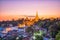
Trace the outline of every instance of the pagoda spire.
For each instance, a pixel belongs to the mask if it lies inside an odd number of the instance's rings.
[[[36,17],[38,17],[38,11],[36,11]]]
[[[36,11],[36,14],[35,21],[38,21],[39,19],[38,15],[38,11]]]

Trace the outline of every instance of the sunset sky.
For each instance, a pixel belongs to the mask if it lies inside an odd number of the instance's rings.
[[[4,17],[2,16],[8,15],[6,16],[11,15],[9,16],[14,15],[33,15],[33,17],[36,13],[36,11],[38,11],[39,17],[52,17],[50,16],[59,17],[60,15],[60,0],[0,0],[0,16]],[[0,18],[1,20],[1,17]]]

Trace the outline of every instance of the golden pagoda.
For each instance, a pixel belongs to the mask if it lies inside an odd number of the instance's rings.
[[[36,14],[35,21],[38,21],[39,20],[38,13],[36,10]]]

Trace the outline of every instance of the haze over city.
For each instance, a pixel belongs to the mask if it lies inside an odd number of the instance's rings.
[[[4,19],[8,19],[13,17],[14,18],[18,16],[19,17],[18,15],[24,15],[31,16],[35,16],[36,15],[36,11],[38,11],[39,18],[40,17],[60,17],[60,10],[59,12],[60,8],[60,1],[58,0],[0,0],[0,20],[4,18]]]

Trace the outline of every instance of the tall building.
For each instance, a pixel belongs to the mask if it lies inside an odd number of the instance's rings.
[[[37,10],[36,12],[35,21],[38,21],[39,19]]]

